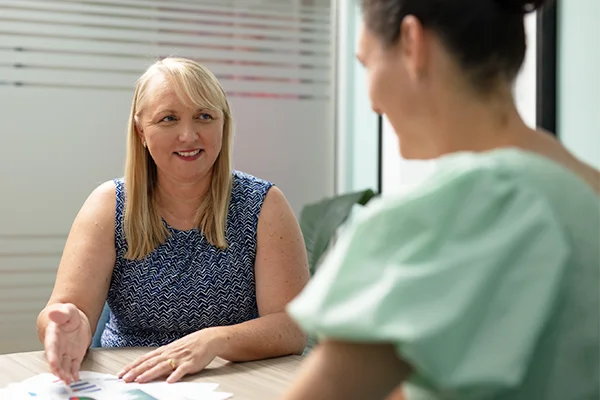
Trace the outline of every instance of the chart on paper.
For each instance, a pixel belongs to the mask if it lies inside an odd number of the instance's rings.
[[[20,400],[24,399],[31,400],[175,400],[225,400],[232,397],[232,393],[217,392],[218,383],[197,383],[183,382],[172,384],[164,382],[157,382],[144,384],[126,383],[115,376],[111,375],[82,371],[80,375],[80,380],[68,386],[51,374],[41,374],[18,383],[10,385],[4,389],[0,389],[0,399]]]

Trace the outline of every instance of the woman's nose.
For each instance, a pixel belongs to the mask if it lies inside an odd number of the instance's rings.
[[[193,122],[189,122],[185,124],[180,127],[182,128],[180,132],[179,139],[182,142],[192,142],[196,140],[198,136],[198,134],[196,131],[197,128]]]

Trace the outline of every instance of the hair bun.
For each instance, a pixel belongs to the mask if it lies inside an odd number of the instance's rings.
[[[495,0],[501,7],[511,12],[515,13],[526,14],[534,11],[542,7],[547,0]]]

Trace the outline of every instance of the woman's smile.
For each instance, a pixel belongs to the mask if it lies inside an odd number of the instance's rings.
[[[177,151],[173,153],[179,158],[186,161],[194,161],[201,157],[205,150],[201,149],[190,149],[192,150],[187,150]]]

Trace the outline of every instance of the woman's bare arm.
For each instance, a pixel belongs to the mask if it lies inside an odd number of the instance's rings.
[[[304,362],[292,386],[282,398],[282,400],[303,400],[307,399],[318,400],[343,399],[349,400],[358,399],[384,400],[409,376],[410,367],[397,356],[394,346],[387,344],[369,344],[329,341],[325,341],[314,349]]]
[[[231,361],[245,361],[291,354],[300,354],[306,345],[306,336],[284,311],[286,305],[303,289],[310,277],[304,241],[299,225],[292,210],[282,192],[276,187],[272,187],[266,196],[259,219],[257,237],[257,251],[255,265],[256,292],[260,318],[241,324],[220,328],[221,342],[219,356]]]
[[[48,309],[53,305],[59,303],[70,303],[76,306],[89,325],[92,337],[101,313],[108,289],[115,261],[115,184],[110,181],[101,185],[93,191],[85,202],[74,221],[65,246],[58,270],[54,289],[46,307],[38,316],[37,327],[40,340],[44,343],[46,328],[49,322]]]

